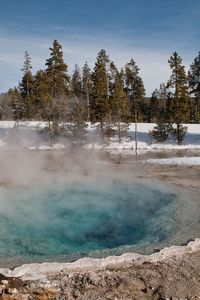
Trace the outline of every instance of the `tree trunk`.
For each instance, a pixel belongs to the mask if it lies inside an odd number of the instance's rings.
[[[138,147],[137,134],[137,110],[135,107],[135,151],[136,157],[138,153],[137,152]]]
[[[182,144],[181,143],[180,132],[180,123],[178,119],[177,126],[177,135],[176,136],[178,145]]]
[[[89,97],[89,93],[88,91],[86,96],[87,100],[87,115],[88,121],[92,121],[90,119],[90,104]]]
[[[49,145],[52,146],[53,146],[52,136],[51,127],[51,122],[52,121],[48,120],[49,134]]]
[[[121,131],[120,124],[119,120],[117,124],[118,128],[118,135],[119,143],[121,143]]]
[[[196,119],[198,119],[195,121],[199,123],[200,121],[200,93],[197,98],[197,115]]]
[[[100,125],[101,135],[101,139],[103,143],[104,140],[104,134],[103,121],[104,120],[100,119]]]

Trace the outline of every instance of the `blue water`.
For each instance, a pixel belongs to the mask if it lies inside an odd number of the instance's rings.
[[[69,255],[75,253],[82,253],[86,254],[91,251],[98,250],[111,249],[127,245],[136,245],[143,242],[150,243],[158,242],[166,239],[173,228],[167,227],[176,201],[176,195],[167,192],[159,186],[143,185],[132,183],[128,183],[117,181],[106,181],[101,183],[93,182],[89,183],[59,184],[55,184],[55,186],[34,186],[30,188],[17,187],[2,190],[0,194],[0,256],[5,257],[24,256],[31,257],[38,256],[45,257],[50,256]]]

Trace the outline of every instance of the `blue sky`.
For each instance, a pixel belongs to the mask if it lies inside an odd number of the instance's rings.
[[[132,56],[140,68],[148,96],[162,82],[167,80],[169,76],[169,69],[167,61],[172,52],[176,50],[181,56],[187,69],[200,49],[200,0],[194,0],[108,0],[104,1],[80,0],[73,1],[63,0],[0,0],[0,91],[4,91],[17,84],[22,75],[21,71],[25,49],[29,52],[32,58],[33,71],[44,67],[45,61],[49,56],[49,49],[54,39],[58,39],[63,46],[65,60],[71,72],[75,63],[82,65],[87,60],[92,68],[97,53],[101,48],[105,48],[113,61],[121,68]]]

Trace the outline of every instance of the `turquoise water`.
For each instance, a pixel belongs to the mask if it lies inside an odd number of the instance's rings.
[[[138,245],[144,243],[156,243],[167,239],[173,230],[172,216],[174,220],[177,195],[167,192],[162,187],[154,185],[144,185],[110,180],[103,182],[92,182],[64,184],[55,184],[55,186],[50,186],[46,185],[28,188],[18,187],[6,189],[1,189],[0,198],[0,257],[7,257],[23,256],[30,257],[43,257],[65,255],[69,257],[75,253],[80,253],[84,256],[91,251],[112,249],[128,245]]]

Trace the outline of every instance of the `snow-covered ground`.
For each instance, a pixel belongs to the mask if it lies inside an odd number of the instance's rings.
[[[148,159],[147,162],[149,163],[165,165],[186,165],[190,166],[195,165],[200,165],[200,156],[198,157],[177,157],[161,159]]]
[[[138,123],[137,128],[137,141],[138,139],[137,147],[140,152],[147,151],[152,151],[159,150],[163,151],[180,150],[200,150],[200,124],[184,124],[188,129],[188,131],[182,144],[183,145],[177,145],[175,137],[170,137],[167,141],[160,143],[156,142],[153,137],[149,135],[149,131],[153,130],[155,123]],[[117,139],[118,138],[113,138],[108,145],[104,145],[97,143],[92,147],[95,149],[100,149],[120,151],[125,150],[132,150],[133,153],[135,149],[135,125],[133,122],[129,127],[128,136],[131,138],[124,139],[120,144]],[[88,128],[91,130],[91,127]]]
[[[66,138],[61,138],[52,147],[49,143],[48,137],[41,134],[41,130],[46,126],[46,122],[34,121],[26,121],[20,122],[17,128],[14,121],[0,121],[0,150],[4,150],[10,147],[12,148],[21,147],[32,150],[61,150],[70,145]],[[167,141],[160,143],[156,142],[148,133],[154,128],[155,124],[151,123],[137,123],[137,143],[138,153],[144,153],[149,151],[153,152],[160,151],[187,150],[193,150],[200,151],[200,124],[185,124],[188,130],[182,145],[177,145],[175,137],[170,137]],[[85,145],[85,149],[104,150],[118,153],[135,154],[135,123],[130,124],[128,132],[128,137],[123,139],[123,141],[119,144],[117,137],[112,138],[103,144],[101,142],[96,129],[96,125],[88,123],[87,132],[87,142]],[[188,165],[200,164],[199,158],[181,158],[153,160],[147,161],[150,163],[184,164]]]

